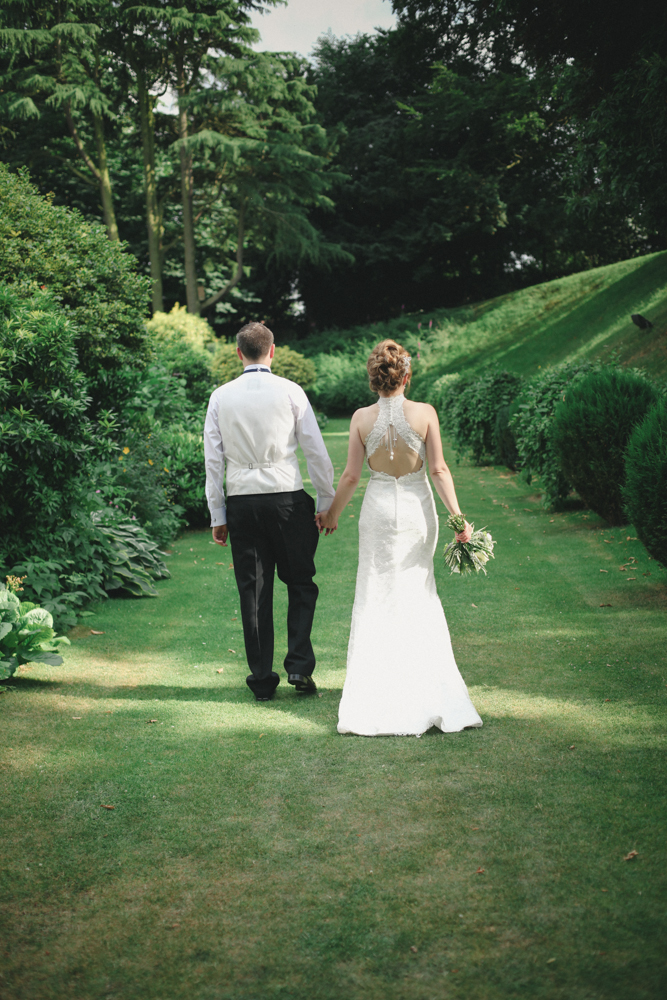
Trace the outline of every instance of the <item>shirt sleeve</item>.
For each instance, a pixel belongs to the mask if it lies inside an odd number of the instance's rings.
[[[333,480],[333,466],[325,446],[321,432],[311,405],[304,391],[295,385],[294,391],[289,394],[295,418],[295,428],[296,436],[305,456],[310,479],[317,492],[317,511],[326,510],[330,507],[334,497]]]
[[[224,486],[225,463],[224,446],[218,420],[218,399],[215,391],[210,399],[204,426],[204,445],[206,476],[206,496],[211,517],[211,527],[227,524]]]

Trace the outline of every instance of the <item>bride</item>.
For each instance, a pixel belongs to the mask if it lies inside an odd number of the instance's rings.
[[[405,349],[390,339],[377,344],[367,362],[371,390],[379,395],[378,403],[355,411],[351,421],[348,460],[330,510],[317,514],[318,529],[328,534],[336,530],[340,514],[358,486],[365,456],[371,473],[359,520],[359,561],[345,683],[339,709],[338,732],[362,735],[420,735],[434,726],[448,733],[482,725],[455,662],[445,616],[436,589],[432,562],[438,539],[438,523],[433,495],[426,474],[425,459],[437,491],[450,513],[460,513],[451,473],[444,461],[437,413],[431,405],[405,400],[404,391],[410,379],[410,357]],[[472,535],[468,523],[457,539],[465,543]]]

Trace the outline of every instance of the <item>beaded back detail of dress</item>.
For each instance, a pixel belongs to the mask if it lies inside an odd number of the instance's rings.
[[[375,423],[365,441],[365,449],[367,462],[380,447],[385,446],[393,462],[394,451],[398,436],[413,451],[417,453],[421,459],[423,469],[425,458],[425,443],[421,436],[412,428],[405,416],[403,403],[405,399],[404,394],[391,397],[378,397],[379,413]],[[376,471],[371,468],[371,472]]]

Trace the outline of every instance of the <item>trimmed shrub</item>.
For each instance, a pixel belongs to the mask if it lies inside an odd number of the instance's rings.
[[[658,404],[650,409],[644,419],[631,434],[625,454],[626,485],[622,490],[626,514],[648,552],[667,568],[667,398],[663,397]]]
[[[143,366],[150,355],[149,339],[145,327],[150,291],[150,279],[137,274],[137,260],[118,243],[110,241],[102,225],[87,223],[78,211],[54,206],[50,197],[42,197],[28,180],[27,173],[13,174],[0,162],[0,277],[9,284],[21,287],[23,295],[33,295],[44,287],[60,303],[71,321],[81,370],[89,381],[89,389],[96,405],[112,407],[118,403],[114,374],[125,366]]]
[[[315,359],[317,370],[317,380],[310,394],[316,405],[328,415],[336,415],[349,416],[358,408],[370,405],[377,401],[377,394],[371,393],[366,365],[367,356],[370,351],[363,350],[355,355],[340,354],[318,355]]]
[[[311,389],[315,384],[317,376],[317,369],[313,361],[286,346],[279,346],[275,348],[275,353],[271,368],[274,375],[292,380],[307,390]],[[240,376],[243,371],[243,366],[236,352],[236,343],[228,343],[219,345],[214,355],[212,365],[213,373],[216,385],[222,385]]]
[[[516,402],[499,407],[497,414],[493,432],[494,452],[494,463],[502,464],[513,471],[517,470],[518,454],[516,439],[511,426],[511,420],[516,410],[517,404]]]
[[[207,322],[199,317],[188,313],[186,308],[176,304],[169,314],[157,312],[146,325],[152,337],[158,362],[169,374],[182,381],[188,400],[194,408],[204,408],[216,384],[212,370],[213,354],[216,342],[214,332]]]
[[[565,477],[571,482],[588,507],[614,526],[627,523],[622,494],[625,477],[624,453],[632,433],[658,399],[657,388],[638,372],[615,368],[601,368],[589,373],[569,387],[562,402],[556,408],[554,414],[553,440]]]
[[[451,380],[440,389],[438,412],[445,431],[451,436],[455,449],[459,455],[471,453],[474,461],[478,464],[494,460],[497,452],[495,433],[498,410],[509,406],[520,392],[523,381],[520,375],[497,369],[491,369],[481,373],[468,373]]]
[[[563,472],[559,456],[553,441],[553,416],[556,406],[563,400],[567,386],[594,369],[591,363],[568,362],[548,369],[531,379],[524,388],[509,418],[509,430],[513,433],[517,451],[516,467],[523,471],[529,484],[535,475],[539,476],[544,493],[544,504],[548,507],[558,507],[572,491],[572,485]]]

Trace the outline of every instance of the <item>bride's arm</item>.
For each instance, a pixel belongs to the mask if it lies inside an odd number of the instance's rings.
[[[319,512],[316,516],[316,521],[320,532],[325,531],[326,535],[336,530],[340,514],[353,495],[358,485],[364,461],[364,447],[359,428],[359,410],[352,417],[350,429],[347,465],[340,478],[334,499],[328,511]]]
[[[436,410],[429,405],[429,418],[425,443],[430,475],[437,492],[450,514],[461,514],[451,473],[444,459],[440,434],[439,420]],[[455,536],[458,541],[468,542],[472,535],[472,529],[466,520],[466,530]]]

